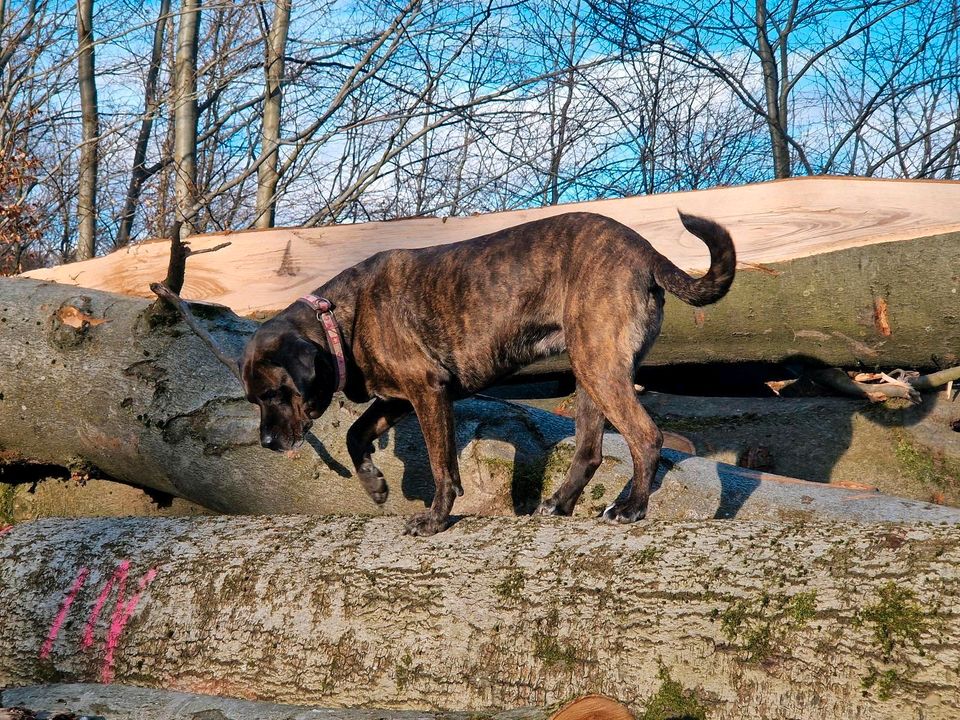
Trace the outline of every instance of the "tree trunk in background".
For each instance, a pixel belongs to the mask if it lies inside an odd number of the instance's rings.
[[[82,142],[80,150],[78,191],[77,202],[78,238],[75,259],[82,260],[92,258],[96,252],[98,159],[99,125],[95,74],[94,41],[92,26],[93,0],[78,0],[77,10],[78,58],[78,74],[82,119]]]
[[[0,544],[0,687],[55,681],[106,682],[287,702],[348,706],[475,711],[544,705],[586,693],[603,693],[637,711],[687,695],[686,717],[734,720],[791,718],[860,720],[917,717],[954,720],[960,699],[960,528],[811,522],[659,522],[624,527],[571,518],[476,518],[462,520],[448,532],[428,539],[403,537],[401,519],[271,517],[267,518],[127,519],[32,522],[5,531]]]
[[[757,46],[761,64],[766,105],[766,121],[770,137],[772,154],[774,162],[774,178],[788,178],[791,174],[790,156],[785,135],[787,118],[784,93],[781,92],[778,65],[767,36],[768,25],[767,0],[756,0],[756,16]]]
[[[281,123],[282,95],[282,85],[284,70],[284,57],[289,27],[291,0],[275,0],[274,16],[266,41],[264,72],[265,82],[263,115],[261,135],[261,160],[258,170],[255,228],[271,228],[274,224],[276,205],[275,195],[278,181],[278,151]]]
[[[150,62],[144,90],[145,108],[134,152],[133,167],[130,181],[120,220],[115,246],[120,247],[127,245],[131,239],[132,227],[143,184],[147,177],[145,162],[148,144],[155,115],[159,105],[157,97],[157,83],[162,59],[165,28],[170,21],[170,0],[161,0],[154,36]]]
[[[144,300],[22,279],[0,280],[0,429],[0,447],[9,454],[75,468],[93,465],[108,477],[182,497],[216,511],[235,513],[413,513],[432,501],[434,486],[419,425],[411,414],[377,442],[374,458],[392,488],[386,504],[375,506],[355,478],[345,444],[345,433],[363,407],[338,401],[317,421],[302,450],[287,455],[259,447],[257,408],[245,400],[238,381],[183,324],[165,325],[163,317],[148,314]],[[771,517],[960,522],[960,509],[904,500],[873,492],[792,480],[665,451],[657,490],[651,499],[649,518]],[[465,496],[456,502],[454,512],[492,515],[530,512],[564,480],[572,456],[573,420],[539,410],[485,397],[456,403],[458,453]],[[609,432],[604,442],[604,460],[577,509],[579,514],[594,515],[614,500],[633,474],[629,453],[621,436]],[[256,326],[219,307],[194,305],[222,346],[235,357]]]
[[[175,190],[176,203],[175,218],[181,223],[180,232],[182,238],[194,233],[198,198],[197,185],[197,105],[196,64],[201,8],[200,0],[182,0],[176,50],[174,90],[175,100],[174,118],[175,128],[174,152]]]

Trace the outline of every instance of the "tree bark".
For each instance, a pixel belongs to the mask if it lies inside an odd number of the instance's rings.
[[[380,440],[373,458],[393,487],[384,506],[375,506],[354,478],[345,443],[346,430],[363,408],[338,401],[317,421],[304,449],[285,456],[259,447],[257,410],[245,398],[235,377],[183,323],[168,325],[168,316],[149,312],[146,301],[23,279],[0,280],[0,399],[5,421],[0,424],[0,448],[25,457],[68,466],[93,465],[109,477],[182,497],[216,511],[238,513],[412,513],[432,501],[434,486],[417,420],[411,415]],[[771,517],[833,517],[850,519],[959,522],[960,510],[867,492],[781,478],[665,451],[658,492],[652,496],[649,518]],[[454,507],[457,513],[494,515],[529,512],[564,479],[572,454],[573,422],[568,418],[493,399],[478,398],[457,403],[457,444],[465,494]],[[628,451],[620,435],[607,434],[603,461],[577,511],[592,516],[614,500],[633,473]],[[256,326],[217,306],[193,306],[225,350],[236,356]]]
[[[76,260],[86,260],[96,255],[96,231],[97,207],[96,196],[98,173],[98,145],[99,139],[97,94],[95,74],[94,41],[92,26],[93,0],[78,0],[77,9],[78,56],[78,79],[81,103],[82,125],[82,142],[80,150],[78,192],[77,201],[78,236],[76,252]]]
[[[12,686],[55,681],[116,683],[293,703],[469,711],[544,705],[584,693],[601,692],[640,712],[666,693],[683,694],[710,719],[789,718],[954,718],[960,695],[956,658],[960,644],[960,530],[955,526],[852,525],[848,523],[688,522],[613,526],[572,518],[468,519],[430,540],[403,537],[400,519],[292,518],[129,519],[101,521],[39,521],[16,526],[0,538],[0,685]]]
[[[197,69],[196,64],[201,6],[200,0],[182,0],[175,63],[175,96],[174,119],[175,127],[174,150],[175,187],[176,207],[175,218],[180,224],[180,237],[186,237],[194,233],[196,228],[197,176]]]
[[[159,106],[157,95],[157,83],[162,60],[165,29],[170,20],[170,0],[161,0],[157,22],[155,26],[153,43],[150,62],[144,90],[144,101],[145,107],[135,147],[131,177],[120,219],[115,247],[123,247],[129,243],[138,203],[143,185],[148,176],[145,164],[147,148],[155,115]]]
[[[265,82],[263,116],[261,134],[261,161],[258,167],[255,228],[271,228],[274,224],[276,205],[276,191],[279,178],[277,170],[281,120],[282,96],[282,85],[284,70],[284,57],[287,40],[291,7],[291,0],[275,0],[274,15],[266,41],[264,72]]]

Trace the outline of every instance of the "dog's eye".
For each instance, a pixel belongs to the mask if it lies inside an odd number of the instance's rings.
[[[268,390],[261,394],[260,400],[264,402],[271,402],[279,399],[280,396],[278,390]]]

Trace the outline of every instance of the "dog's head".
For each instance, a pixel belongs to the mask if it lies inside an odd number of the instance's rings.
[[[260,442],[263,447],[279,451],[294,449],[301,444],[314,419],[320,416],[330,403],[336,385],[335,372],[329,352],[310,341],[288,320],[279,316],[263,324],[246,345],[240,364],[241,375],[247,399],[260,407]]]

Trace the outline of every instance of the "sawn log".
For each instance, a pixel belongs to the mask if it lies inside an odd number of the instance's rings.
[[[645,522],[625,527],[572,518],[471,518],[430,539],[403,537],[400,518],[220,517],[185,519],[44,520],[17,525],[0,538],[0,687],[57,682],[106,682],[331,707],[490,711],[550,704],[591,692],[617,698],[639,715],[658,697],[687,697],[686,715],[714,720],[953,718],[960,701],[960,528],[954,525],[905,526],[809,522]]]

